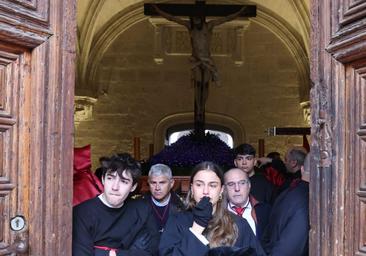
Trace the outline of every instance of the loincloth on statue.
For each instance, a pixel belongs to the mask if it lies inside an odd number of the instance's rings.
[[[202,58],[191,57],[190,62],[191,60],[192,66],[191,65],[192,75],[192,80],[198,81],[202,81],[202,75],[202,71],[209,74],[209,77],[203,79],[205,81],[203,82],[208,82],[210,80],[215,83],[219,83],[219,78],[217,69],[215,64],[211,58],[206,58],[200,57]]]

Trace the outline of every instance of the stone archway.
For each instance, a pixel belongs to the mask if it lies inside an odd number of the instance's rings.
[[[86,54],[81,55],[81,59],[79,75],[81,84],[78,85],[82,87],[79,91],[89,91],[86,96],[98,97],[98,92],[99,94],[104,90],[95,85],[97,68],[105,52],[114,40],[128,28],[148,18],[143,15],[142,6],[139,4],[134,4],[115,14],[95,35],[93,39],[89,38],[88,43],[85,48],[89,49],[89,45],[93,44],[93,48]],[[305,46],[301,37],[285,20],[266,8],[259,6],[257,16],[253,21],[269,30],[279,38],[289,50],[295,61],[297,67],[300,86],[299,92],[300,96],[300,103],[309,101],[310,80],[309,79],[309,57]],[[94,4],[96,13],[102,6]],[[89,94],[92,90],[92,95]],[[84,87],[90,88],[88,90]]]
[[[160,120],[156,125],[154,129],[154,152],[159,152],[164,146],[164,138],[166,133],[169,128],[175,125],[179,124],[190,123],[192,122],[194,113],[192,112],[185,113],[179,113],[167,116]],[[219,125],[227,128],[233,132],[232,136],[235,142],[241,142],[245,141],[245,130],[243,126],[236,119],[232,117],[214,113],[206,113],[206,121],[208,124]]]
[[[110,106],[106,107],[106,101],[117,101],[117,99],[112,99],[116,91],[130,93],[128,98],[142,100],[136,94],[139,90],[142,94],[160,92],[162,98],[150,97],[143,99],[146,111],[152,108],[158,109],[159,116],[140,125],[152,129],[164,116],[191,111],[193,106],[190,101],[192,91],[189,87],[189,68],[184,62],[188,55],[180,55],[173,52],[165,55],[172,62],[163,69],[155,63],[150,63],[154,58],[144,51],[145,70],[134,70],[135,61],[139,57],[120,56],[121,61],[109,66],[106,59],[111,59],[121,53],[110,50],[126,43],[131,37],[131,31],[137,31],[144,26],[143,30],[151,42],[144,48],[152,51],[153,37],[153,27],[142,14],[142,3],[133,3],[128,6],[124,0],[121,10],[114,10],[112,19],[104,18],[102,23],[79,34],[84,35],[84,43],[88,36],[93,47],[83,61],[84,84],[77,84],[76,95],[87,105],[83,107],[93,111],[87,120],[79,122],[76,131],[77,136],[76,140],[78,147],[90,142],[98,144],[99,151],[93,151],[93,155],[103,153],[102,148],[109,148],[114,151],[121,150],[129,151],[132,147],[131,143],[133,137],[141,137],[142,153],[147,156],[147,145],[152,144],[154,140],[152,132],[144,131],[140,129],[129,130],[122,132],[115,145],[106,145],[102,142],[89,140],[98,136],[83,139],[77,135],[84,136],[85,132],[115,115],[117,119],[127,118],[133,112],[139,113],[148,119],[152,116],[136,107],[137,103],[133,103],[133,108],[125,105],[123,112],[110,114],[100,112],[100,108],[109,109],[118,108]],[[223,88],[212,88],[207,111],[235,117],[239,116],[238,121],[249,129],[247,134],[255,134],[246,138],[249,143],[257,144],[258,140],[266,136],[266,128],[286,124],[298,126],[305,126],[309,124],[302,119],[302,111],[308,114],[309,109],[307,89],[309,85],[308,75],[309,69],[307,55],[307,51],[300,34],[288,24],[287,20],[279,17],[278,12],[261,6],[259,10],[258,21],[250,21],[252,28],[259,31],[276,43],[277,47],[285,55],[283,63],[271,65],[264,65],[263,69],[268,71],[248,77],[253,70],[263,68],[259,65],[255,67],[246,66],[245,59],[241,70],[231,73]],[[266,149],[274,150],[279,144],[282,152],[286,146],[293,143],[298,144],[297,137],[286,140],[276,137],[266,137]],[[90,8],[94,13],[86,16],[85,23],[93,17],[97,19],[109,1],[104,1],[103,6],[95,2]],[[251,97],[261,99],[262,95],[272,95],[275,99],[273,103],[268,99],[264,101],[262,105],[253,106],[253,102],[261,102],[248,99],[244,97],[255,92],[259,92]],[[282,108],[284,113],[280,114],[282,121],[275,120],[274,116],[270,117],[265,114],[276,108]],[[258,111],[261,118],[249,121],[245,120],[250,114],[252,108]],[[247,64],[254,60],[249,49],[243,56],[249,58]],[[253,56],[262,63],[265,56]],[[271,70],[280,76],[272,79]],[[179,70],[169,69],[175,65],[180,65]],[[138,124],[142,119],[136,120],[131,116],[133,123]],[[279,98],[288,93],[292,94],[282,100]],[[243,95],[243,100],[235,100],[238,95]],[[123,77],[123,80],[114,81],[115,77]],[[257,120],[264,120],[261,124],[255,123]],[[101,67],[109,71],[105,72],[100,71]],[[92,134],[103,133],[92,130]],[[123,127],[129,127],[125,120]],[[223,61],[222,67],[229,66]],[[149,77],[148,80],[135,78]],[[163,110],[162,103],[168,104]],[[82,100],[91,95],[88,101]],[[289,9],[293,10],[293,5],[289,5]],[[240,1],[230,1],[236,4]],[[250,46],[257,46],[253,42]],[[227,60],[232,61],[230,55]],[[82,110],[78,114],[85,114]],[[176,101],[171,100],[177,96]],[[172,56],[178,56],[174,60]],[[231,94],[226,92],[232,90]],[[280,59],[276,57],[271,59]]]

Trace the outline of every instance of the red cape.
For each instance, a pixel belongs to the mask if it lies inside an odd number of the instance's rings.
[[[99,180],[94,174],[91,170],[91,150],[90,145],[79,148],[74,148],[74,163],[73,186],[73,206],[77,205],[84,201],[94,197],[102,193],[103,191],[103,186]]]

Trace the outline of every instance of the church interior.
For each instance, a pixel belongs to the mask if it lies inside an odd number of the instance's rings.
[[[139,153],[138,158],[143,160],[160,151],[166,143],[170,131],[178,131],[180,127],[188,127],[193,124],[194,98],[194,91],[191,80],[191,65],[190,61],[191,48],[188,32],[184,27],[160,17],[144,16],[143,4],[149,2],[140,0],[77,0],[77,27],[78,37],[77,48],[75,96],[75,148],[90,144],[92,149],[93,168],[98,167],[98,157],[120,152],[134,153],[137,145]],[[256,17],[246,18],[239,18],[216,27],[213,32],[211,50],[213,59],[217,67],[220,81],[218,85],[211,83],[209,87],[209,94],[206,104],[206,126],[227,132],[232,136],[234,146],[244,142],[252,144],[258,149],[258,141],[264,142],[264,154],[277,150],[283,154],[290,145],[303,145],[303,135],[287,135],[269,136],[267,130],[272,127],[310,127],[310,81],[309,77],[310,5],[310,0],[288,0],[278,1],[256,0],[249,1],[229,0],[216,1],[208,0],[205,4],[247,4],[256,5],[257,10]],[[158,3],[194,3],[194,1],[154,1]]]
[[[194,127],[198,119],[205,120],[207,130],[221,133],[233,147],[243,143],[252,143],[260,157],[276,150],[283,157],[289,146],[305,145],[304,134],[311,149],[310,159],[309,208],[310,225],[309,242],[310,255],[366,255],[366,0],[97,0],[63,0],[43,1],[1,0],[0,7],[0,192],[1,196],[0,255],[54,255],[67,256],[72,254],[72,213],[75,167],[73,163],[75,149],[90,145],[93,171],[100,165],[99,158],[126,151],[143,163],[163,150],[177,132],[186,132]],[[192,72],[194,51],[192,31],[159,15],[146,13],[145,7],[154,3],[159,6],[176,5],[250,5],[256,7],[256,15],[248,17],[243,14],[214,28],[208,36],[200,34],[210,45],[209,61],[213,60],[219,80],[219,84],[211,83],[197,84],[197,73]],[[227,7],[225,13],[200,15],[209,23],[228,16]],[[185,19],[189,17],[173,13],[173,17]],[[187,178],[189,173],[179,174],[172,174]]]

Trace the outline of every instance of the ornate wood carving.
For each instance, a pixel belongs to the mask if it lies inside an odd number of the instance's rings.
[[[357,22],[357,20],[363,19],[366,15],[366,1],[364,0],[344,0],[340,1],[341,5],[339,9],[340,10],[339,15],[339,25],[344,26],[351,23]]]
[[[19,207],[19,201],[25,200],[29,199],[23,195],[29,192],[16,189],[19,181],[18,177],[25,174],[26,170],[22,168],[23,164],[19,164],[20,155],[18,151],[20,142],[26,144],[26,141],[21,141],[23,137],[18,137],[21,124],[17,120],[19,113],[19,105],[23,102],[18,96],[20,91],[21,83],[25,81],[18,78],[25,75],[21,50],[17,47],[13,48],[9,45],[0,44],[0,68],[1,72],[0,79],[0,89],[2,93],[1,97],[0,120],[0,213],[2,217],[0,223],[0,255],[9,255],[9,249],[20,232],[14,232],[9,229],[10,219],[20,212],[24,213],[27,219],[29,219],[29,207],[25,205],[25,207]]]
[[[17,78],[13,76],[15,76],[17,72],[18,61],[19,55],[7,51],[5,46],[2,50],[0,47],[0,117],[10,117],[13,110],[11,102],[13,102],[12,95],[17,91],[13,91],[18,87],[13,83],[15,82],[16,84]]]
[[[0,155],[3,155],[4,153],[4,144],[3,146],[4,140],[4,136],[3,132],[0,132]],[[1,178],[4,174],[4,169],[3,162],[4,162],[2,157],[0,157],[0,176]],[[1,236],[1,231],[0,234]]]
[[[2,249],[3,250],[9,247],[9,243],[11,242],[9,238],[9,225],[10,221],[9,210],[9,198],[7,198],[12,190],[14,189],[15,185],[9,182],[10,181],[3,178],[0,178],[0,213],[2,217],[2,219],[0,223],[0,255],[6,255],[2,253]]]
[[[366,114],[365,110],[366,94],[366,62],[362,62],[360,66],[355,65],[355,71],[352,67],[350,72],[354,72],[352,86],[348,86],[349,94],[354,100],[350,101],[350,109],[354,115],[352,119],[354,122],[350,126],[351,127],[350,141],[352,149],[352,154],[349,169],[350,176],[346,186],[346,190],[352,192],[346,194],[346,205],[348,202],[350,210],[346,212],[346,218],[349,220],[354,222],[354,227],[351,225],[346,225],[347,229],[346,235],[354,242],[349,252],[353,252],[357,255],[366,255],[366,234],[364,229],[366,222],[366,149]]]
[[[18,0],[14,1],[6,0],[0,2],[0,40],[5,42],[14,43],[23,46],[33,48],[45,42],[52,34],[49,25],[49,0],[43,1],[38,1],[34,0],[30,1]]]
[[[15,187],[15,184],[9,180],[9,168],[12,164],[17,158],[16,156],[12,160],[12,156],[8,153],[11,152],[12,138],[12,133],[14,122],[8,121],[8,124],[6,124],[0,120],[0,156],[6,156],[4,157],[0,157],[0,213],[2,217],[0,223],[0,255],[4,255],[1,250],[8,248],[11,241],[11,236],[9,228],[10,217],[11,213],[12,206],[12,202],[9,197],[11,192]]]
[[[72,156],[74,76],[74,64],[76,39],[75,0],[55,0],[51,1],[25,0],[5,0],[0,2],[0,199],[0,255],[71,255],[72,183]],[[18,232],[10,229],[9,220],[17,215],[24,216],[26,224],[24,230]],[[20,240],[26,242],[26,250],[20,251],[16,246]]]
[[[312,4],[312,16],[313,20],[312,35],[312,58],[311,77],[314,85],[311,90],[312,122],[312,144],[311,149],[313,156],[310,197],[311,203],[311,246],[310,255],[355,255],[362,256],[366,255],[366,235],[365,231],[366,215],[365,203],[366,199],[366,114],[365,110],[366,94],[366,1],[345,0],[327,1],[314,0]]]
[[[4,110],[5,100],[5,72],[5,68],[4,66],[0,66],[0,111]]]
[[[332,37],[327,48],[327,49],[334,57],[334,58],[343,63],[355,61],[366,57],[366,17],[366,1],[364,0],[355,1],[345,0],[338,0],[329,7],[334,14],[332,17],[332,24],[330,28],[332,31]]]

